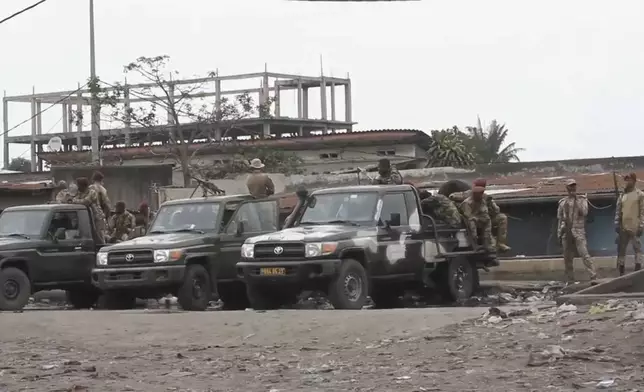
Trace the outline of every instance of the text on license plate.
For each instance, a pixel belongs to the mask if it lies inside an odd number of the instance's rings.
[[[279,275],[286,275],[286,268],[261,268],[260,271],[260,275],[276,276]]]

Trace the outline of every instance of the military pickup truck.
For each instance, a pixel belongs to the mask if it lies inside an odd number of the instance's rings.
[[[315,191],[301,204],[292,227],[272,233],[247,238],[241,249],[242,260],[237,264],[238,275],[246,282],[247,293],[251,306],[256,309],[272,309],[292,303],[301,290],[319,290],[327,293],[329,300],[336,309],[361,309],[369,294],[378,307],[396,307],[404,291],[415,290],[422,293],[427,290],[438,291],[452,301],[461,300],[471,296],[478,284],[478,269],[499,265],[495,254],[486,253],[471,243],[471,237],[465,228],[451,228],[432,215],[432,211],[423,211],[416,188],[410,185],[372,185],[335,188]]]
[[[104,306],[110,309],[122,309],[134,307],[136,298],[157,298],[166,294],[175,294],[182,308],[186,310],[205,310],[210,301],[218,297],[223,301],[225,309],[244,309],[249,306],[244,285],[237,275],[235,265],[240,259],[240,249],[245,240],[249,237],[278,230],[288,211],[279,208],[281,195],[255,201],[251,195],[232,195],[171,200],[162,204],[148,230],[144,236],[104,247],[96,256],[96,265],[92,272],[93,283],[105,293]]]
[[[96,251],[104,245],[95,232],[90,211],[84,205],[70,204],[47,204],[13,207],[5,209],[0,216],[0,310],[20,310],[27,304],[31,295],[37,291],[57,289],[67,290],[67,301],[77,308],[91,308],[97,301],[101,292],[91,284],[91,271],[94,266]]]

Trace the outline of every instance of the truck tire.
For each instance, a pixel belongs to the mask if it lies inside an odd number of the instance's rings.
[[[114,310],[127,310],[135,308],[136,304],[136,297],[128,292],[120,291],[108,291],[99,297],[97,303],[97,307],[101,309]]]
[[[32,288],[29,277],[20,269],[12,267],[8,267],[0,270],[0,310],[21,310],[28,304]]]
[[[363,266],[357,261],[353,259],[345,259],[342,263],[337,274],[329,284],[328,295],[329,300],[335,309],[350,309],[355,310],[362,309],[366,302],[369,290],[368,283],[368,276]]]
[[[180,305],[185,311],[202,311],[206,310],[211,300],[212,292],[210,277],[206,269],[201,264],[192,264],[187,267],[182,285],[179,289],[177,297]]]
[[[89,289],[84,289],[66,290],[66,297],[67,303],[71,304],[75,309],[88,309],[94,307],[99,299],[100,294],[99,290]]]
[[[279,309],[283,306],[287,305],[291,305],[297,301],[297,295],[293,293],[280,291],[273,287],[263,287],[259,285],[247,283],[246,286],[246,294],[251,308],[255,310],[274,310]]]
[[[460,256],[447,261],[441,278],[441,285],[443,289],[443,293],[447,300],[451,302],[457,302],[465,300],[471,297],[474,293],[478,284],[478,274],[473,264],[464,256]]]

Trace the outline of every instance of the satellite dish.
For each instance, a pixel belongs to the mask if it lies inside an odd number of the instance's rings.
[[[62,148],[62,139],[57,136],[53,136],[48,142],[48,147],[50,151],[52,151],[56,152],[61,150]]]

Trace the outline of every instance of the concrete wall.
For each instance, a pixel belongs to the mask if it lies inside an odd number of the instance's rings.
[[[133,167],[117,166],[109,166],[96,168],[90,167],[53,167],[52,172],[56,181],[65,180],[70,183],[79,177],[86,177],[91,178],[94,170],[100,170],[105,177],[105,185],[112,203],[119,201],[124,201],[129,208],[137,208],[141,201],[146,200],[150,203],[151,208],[156,209],[158,198],[156,194],[159,187],[167,186],[172,184],[173,167],[170,165],[158,165],[156,166]]]
[[[50,201],[52,197],[52,190],[33,191],[14,191],[0,190],[0,210],[14,206],[27,205],[44,204]]]

